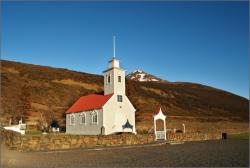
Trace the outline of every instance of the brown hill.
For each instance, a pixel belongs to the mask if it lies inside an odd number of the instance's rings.
[[[175,82],[139,82],[131,80],[127,80],[127,95],[137,110],[136,115],[136,125],[138,132],[147,131],[152,127],[152,115],[158,105],[161,105],[162,109],[167,115],[167,126],[170,130],[174,128],[181,129],[182,122],[186,124],[187,131],[216,131],[239,132],[244,132],[248,130],[248,120],[249,116],[248,109],[248,100],[244,98],[225,91],[202,85],[193,83]],[[63,129],[65,125],[65,111],[82,95],[86,95],[92,93],[102,93],[103,89],[103,76],[96,75],[62,69],[21,63],[2,60],[1,64],[1,116],[0,121],[2,125],[7,125],[12,117],[12,123],[17,121],[20,117],[24,118],[29,125],[34,125],[40,128],[49,124],[55,119]]]

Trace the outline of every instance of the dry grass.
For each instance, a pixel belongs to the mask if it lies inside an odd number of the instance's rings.
[[[19,71],[13,68],[5,67],[3,67],[1,71],[3,72],[7,72],[15,74],[19,74]]]
[[[151,88],[141,87],[142,89],[146,91],[150,91],[156,94],[161,95],[165,93],[161,91],[163,90]]]
[[[68,85],[73,85],[83,87],[86,89],[90,90],[94,90],[97,91],[101,89],[101,87],[99,85],[86,83],[75,81],[71,79],[64,79],[62,80],[53,80],[52,82],[65,84]]]
[[[166,120],[166,128],[172,130],[172,132],[174,128],[178,130],[183,130],[183,128],[182,124],[184,123],[186,128],[186,132],[192,132],[209,133],[213,133],[217,132],[218,133],[225,132],[231,134],[244,133],[249,131],[249,124],[246,122],[241,122],[220,120],[215,122],[207,121],[202,121],[194,119],[192,120],[168,118]],[[137,124],[136,126],[137,130],[144,130],[145,134],[146,133],[153,127],[153,118],[152,121],[143,121]]]
[[[32,102],[31,104],[32,108],[40,110],[49,110],[48,106],[43,104]]]

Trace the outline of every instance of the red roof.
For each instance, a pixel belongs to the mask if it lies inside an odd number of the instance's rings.
[[[90,94],[92,95],[83,96],[78,99],[67,111],[66,113],[72,113],[84,111],[96,109],[101,109],[105,104],[113,95],[114,94],[104,95]]]

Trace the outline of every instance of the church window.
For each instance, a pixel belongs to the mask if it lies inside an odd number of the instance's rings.
[[[110,78],[111,78],[109,74],[108,79],[108,83],[110,83]]]
[[[75,125],[75,116],[76,115],[72,114],[70,116],[70,125]]]
[[[118,82],[121,82],[121,76],[118,76]]]
[[[108,84],[108,75],[106,75],[106,84]]]
[[[97,124],[98,122],[98,117],[97,112],[93,112],[92,115],[92,124]]]
[[[80,114],[80,124],[86,124],[86,117],[85,113],[81,113],[83,114]]]
[[[123,100],[122,99],[122,95],[117,95],[117,100],[118,102],[122,102]]]

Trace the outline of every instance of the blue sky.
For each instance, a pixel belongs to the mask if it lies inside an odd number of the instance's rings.
[[[137,68],[170,81],[182,81],[200,83],[228,91],[249,98],[248,88],[249,84],[248,64],[249,44],[249,30],[248,2],[141,2],[86,2],[82,1],[74,2],[34,2],[30,1],[24,2],[6,2],[2,2],[2,46],[1,55],[2,59],[63,68],[96,74],[102,74],[103,70],[107,68],[107,62],[112,56],[112,36],[116,35],[116,54],[123,68],[130,72]]]

